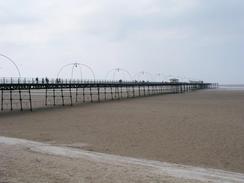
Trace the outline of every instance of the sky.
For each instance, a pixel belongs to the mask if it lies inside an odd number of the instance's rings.
[[[0,54],[4,54],[13,60],[19,68],[22,77],[65,77],[93,79],[89,67],[94,71],[96,79],[124,79],[163,80],[170,77],[177,77],[181,79],[202,80],[206,82],[215,82],[229,84],[237,84],[244,83],[244,0],[238,0],[67,0],[0,0]],[[0,56],[0,77],[17,77],[18,74],[13,64],[5,58]],[[81,63],[75,66],[69,63]]]

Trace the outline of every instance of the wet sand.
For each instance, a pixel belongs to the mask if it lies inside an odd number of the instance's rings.
[[[65,145],[85,149],[90,151],[94,151],[159,161],[206,167],[215,168],[244,173],[244,91],[232,91],[206,90],[191,93],[148,97],[117,101],[98,104],[87,104],[78,106],[19,113],[4,114],[0,114],[0,136],[5,136],[23,138],[32,140]]]

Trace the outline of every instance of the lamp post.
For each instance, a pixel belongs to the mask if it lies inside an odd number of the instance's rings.
[[[88,65],[76,62],[72,63],[71,63],[63,65],[59,70],[57,76],[58,79],[60,75],[63,70],[68,67],[72,66],[71,75],[72,80],[73,78],[74,67],[75,68],[79,68],[80,70],[81,78],[82,80],[82,67],[84,67],[88,69],[91,73],[93,77],[94,81],[95,79],[95,74],[92,68],[89,66]]]
[[[153,75],[151,73],[144,71],[140,71],[142,72],[137,72],[139,73],[135,74],[134,79],[137,80],[138,79],[139,81],[142,75],[145,79],[145,76],[149,76],[151,79],[149,80],[153,81],[154,79]]]
[[[132,76],[129,71],[125,70],[127,69],[119,68],[114,68],[110,70],[107,72],[107,73],[105,78],[108,79],[109,75],[112,74],[113,76],[113,80],[115,80],[116,74],[121,73],[121,74],[124,73],[128,76],[129,80],[132,80]]]

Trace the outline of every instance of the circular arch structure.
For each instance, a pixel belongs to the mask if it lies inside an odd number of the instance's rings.
[[[155,76],[157,81],[162,82],[167,80],[168,79],[168,75],[166,75],[162,73],[156,73]]]
[[[75,63],[71,63],[63,65],[58,72],[57,77],[58,79],[60,75],[63,70],[64,69],[70,66],[72,66],[71,77],[73,80],[73,76],[74,68],[79,68],[81,76],[81,80],[82,78],[82,67],[84,67],[88,69],[92,74],[94,81],[95,79],[95,74],[92,68],[89,66],[88,65],[76,62]]]
[[[154,79],[153,75],[151,73],[144,71],[140,71],[142,72],[138,72],[138,73],[134,75],[134,79],[137,80],[137,78],[138,78],[139,81],[141,79],[139,78],[138,77],[143,76],[148,75],[151,79],[152,82]]]
[[[180,79],[178,76],[174,75],[165,75],[165,77],[168,83],[170,80],[171,79]]]
[[[190,77],[191,78],[186,78],[190,81],[188,82],[192,81],[190,82],[195,81],[202,81],[202,80],[198,78],[194,78]]]
[[[0,53],[0,56],[4,58],[10,62],[12,64],[13,64],[17,71],[19,78],[21,77],[21,74],[19,69],[17,65],[12,59],[5,55]]]
[[[178,79],[182,82],[189,82],[191,79],[192,81],[192,79],[185,76],[173,75],[166,75],[162,73],[156,73],[156,77],[161,81],[161,80],[164,81],[162,80],[169,81],[171,79],[176,78],[174,79]]]
[[[131,80],[132,80],[132,76],[129,71],[125,70],[127,69],[119,68],[116,68],[109,70],[106,75],[106,79],[108,79],[108,77],[112,72],[113,76],[113,80],[115,80],[115,74],[120,72],[121,73],[126,73],[130,79]]]
[[[167,82],[171,79],[175,78],[176,79],[183,79],[179,76],[173,75],[168,75],[161,73],[156,73],[156,76],[160,79],[158,80],[162,80],[163,82],[163,80]]]
[[[183,83],[184,82],[189,82],[190,80],[188,77],[184,76],[179,76]]]

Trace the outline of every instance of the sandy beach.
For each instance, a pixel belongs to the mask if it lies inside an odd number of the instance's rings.
[[[148,97],[102,103],[78,105],[73,107],[66,107],[46,110],[37,110],[33,112],[28,112],[2,113],[0,119],[0,136],[20,138],[43,142],[55,145],[59,145],[92,151],[150,160],[196,166],[198,167],[222,169],[224,170],[244,173],[244,96],[244,91],[212,90],[205,90],[189,93]]]
[[[244,174],[220,170],[216,169],[204,168],[169,163],[128,157],[88,151],[75,148],[60,146],[55,146],[47,143],[43,143],[21,139],[5,137],[0,137],[0,182],[9,183],[30,182],[68,182],[75,183],[79,182],[86,183],[95,182],[100,183],[109,182],[113,183],[128,182],[147,182],[156,183],[160,182],[175,183],[231,183],[244,183]]]

